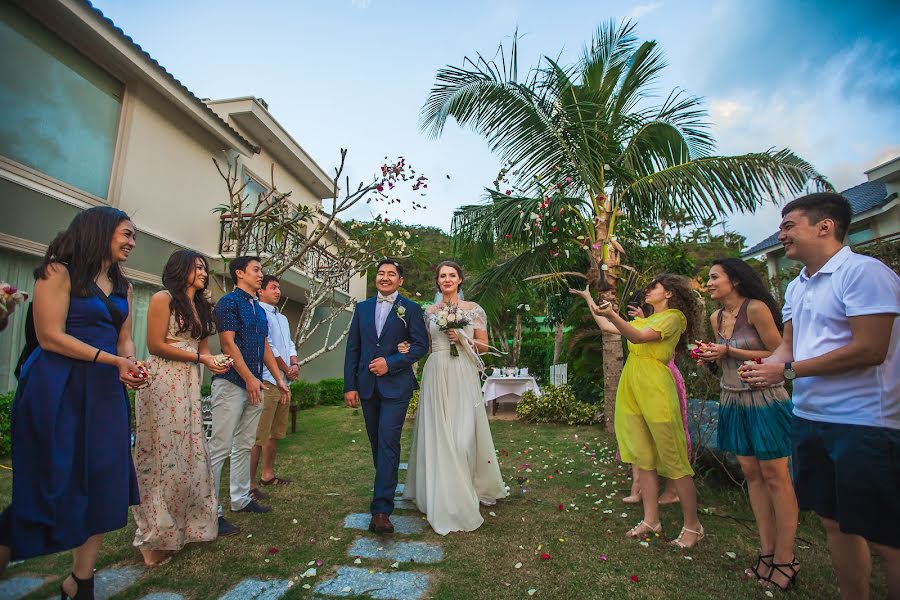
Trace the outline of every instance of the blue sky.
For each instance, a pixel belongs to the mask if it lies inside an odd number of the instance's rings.
[[[735,154],[776,147],[791,147],[842,189],[865,181],[864,171],[900,154],[900,4],[893,2],[832,2],[804,0],[589,1],[467,0],[447,3],[374,0],[263,0],[253,3],[231,0],[94,0],[94,4],[200,97],[221,98],[252,95],[266,99],[272,114],[329,173],[337,163],[340,147],[348,147],[351,180],[369,179],[385,156],[405,155],[418,171],[431,177],[426,211],[390,214],[404,221],[449,228],[454,207],[480,201],[483,188],[494,180],[500,165],[481,138],[451,123],[439,140],[429,140],[418,131],[418,113],[439,68],[480,52],[490,55],[519,28],[521,66],[534,66],[542,55],[561,56],[564,63],[574,62],[598,25],[608,19],[637,18],[640,38],[658,40],[670,64],[657,88],[664,94],[676,86],[705,98],[721,154]],[[745,235],[751,245],[776,229],[779,209],[768,205],[751,217],[731,216],[728,227]]]

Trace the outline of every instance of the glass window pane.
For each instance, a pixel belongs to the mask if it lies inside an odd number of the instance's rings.
[[[5,2],[0,4],[0,81],[0,154],[96,196],[106,198],[108,189],[124,86],[119,82],[24,13]]]

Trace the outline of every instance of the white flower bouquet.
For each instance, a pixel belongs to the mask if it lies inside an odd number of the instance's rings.
[[[462,329],[470,324],[470,320],[459,309],[457,304],[443,305],[435,314],[436,322],[440,330],[445,332],[451,329]],[[456,344],[452,344],[450,350],[451,356],[458,357],[459,351]]]

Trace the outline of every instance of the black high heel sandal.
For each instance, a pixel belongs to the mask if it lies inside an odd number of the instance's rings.
[[[78,587],[75,596],[69,596],[65,591],[62,584],[60,586],[60,600],[94,600],[94,578],[92,577],[88,579],[80,579],[71,572],[71,576]]]
[[[745,577],[750,578],[755,578],[758,582],[766,577],[760,573],[761,567],[771,570],[772,564],[770,561],[774,558],[774,554],[761,555],[760,554],[755,565],[744,570]]]
[[[789,563],[785,563],[781,564],[773,562],[768,576],[760,578],[760,582],[767,587],[775,587],[783,591],[788,591],[796,587],[796,579],[799,573],[798,567],[800,566],[800,563],[794,559]],[[780,574],[788,579],[787,583],[783,586],[773,581],[772,576],[776,571]],[[784,569],[790,569],[789,573]]]

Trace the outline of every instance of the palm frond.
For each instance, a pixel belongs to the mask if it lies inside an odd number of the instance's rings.
[[[811,165],[787,149],[734,156],[714,156],[699,158],[665,168],[641,177],[623,188],[620,193],[619,207],[635,219],[656,222],[660,216],[681,211],[694,220],[731,211],[753,211],[763,202],[799,193],[809,181],[824,188],[827,184]]]

